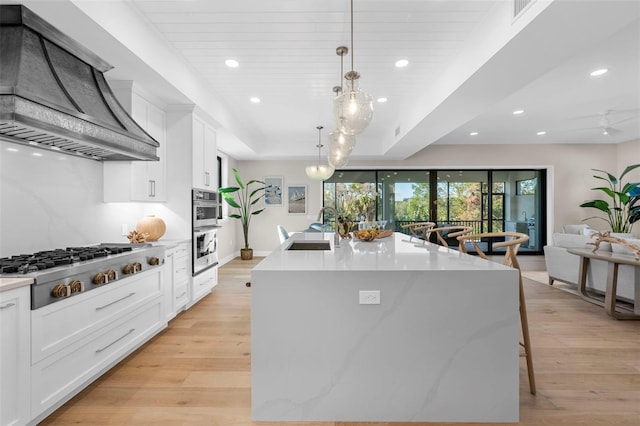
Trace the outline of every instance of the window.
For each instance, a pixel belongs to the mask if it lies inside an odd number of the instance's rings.
[[[429,221],[436,222],[439,226],[450,225],[470,226],[476,232],[492,232],[509,231],[525,223],[525,231],[531,236],[528,245],[520,249],[524,252],[542,253],[546,223],[544,213],[546,204],[544,191],[546,178],[545,170],[482,169],[452,170],[357,170],[337,171],[324,184],[323,206],[335,207],[338,214],[354,221],[387,221],[387,228],[400,232],[407,231],[403,226],[412,223]],[[323,221],[329,229],[333,224],[333,215],[327,211]]]
[[[537,180],[536,178],[530,178],[532,179],[520,180],[516,181],[516,195],[535,195],[536,192]]]

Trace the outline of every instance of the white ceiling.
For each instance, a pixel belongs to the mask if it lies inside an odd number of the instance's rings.
[[[354,0],[355,69],[361,73],[361,88],[376,97],[388,97],[388,103],[376,104],[372,125],[358,137],[355,157],[365,159],[403,159],[432,144],[616,143],[640,138],[640,1],[590,0],[534,0],[515,20],[512,16],[513,0]],[[334,127],[332,116],[332,88],[339,84],[340,61],[334,50],[342,44],[350,47],[349,0],[133,0],[127,3],[136,15],[171,52],[186,63],[188,71],[201,76],[207,82],[207,96],[219,103],[234,119],[232,124],[213,110],[208,110],[223,132],[236,135],[218,145],[238,159],[279,158],[311,158],[316,155],[317,125],[325,126],[325,137]],[[118,38],[123,50],[119,52],[85,37],[84,42],[97,53],[105,55],[117,68],[106,75],[120,78],[127,77],[129,62],[122,60],[136,50],[136,39]],[[32,0],[26,4],[64,31],[79,37],[78,22],[69,22]],[[606,66],[610,72],[598,78],[588,76],[592,70]],[[410,66],[400,69],[394,66],[396,59],[407,58]],[[606,110],[610,135],[602,135],[603,116]],[[241,64],[232,70],[223,63],[231,57]],[[153,81],[160,80],[151,72],[146,82],[153,91]],[[80,1],[73,1],[88,14],[91,8]],[[104,26],[105,18],[94,13],[93,19]],[[253,95],[262,99],[258,105],[248,102]],[[524,115],[513,116],[514,109],[525,109]],[[345,71],[350,67],[350,55],[345,60]],[[544,130],[544,137],[535,133]]]

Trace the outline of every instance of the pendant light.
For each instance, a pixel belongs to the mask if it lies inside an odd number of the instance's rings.
[[[347,81],[347,87],[341,94],[334,99],[334,114],[338,130],[342,131],[344,134],[355,135],[360,133],[366,129],[370,123],[373,115],[373,96],[360,90],[358,86],[358,81],[360,77],[359,73],[354,70],[353,28],[353,0],[350,0],[351,10],[351,71],[347,72],[344,77]]]
[[[355,136],[353,135],[343,133],[341,130],[337,129],[329,134],[329,149],[328,160],[329,164],[335,168],[340,168],[345,167],[348,163],[350,154],[355,146]],[[340,58],[340,81],[342,85],[343,77],[343,57],[348,52],[348,48],[344,46],[340,46],[336,49],[336,53]],[[343,88],[342,86],[336,86],[332,89],[336,96],[336,98],[342,94]]]
[[[316,128],[318,131],[318,142],[317,146],[318,150],[318,163],[315,165],[308,166],[304,169],[308,177],[314,180],[325,180],[332,176],[335,169],[330,165],[321,164],[321,149],[323,146],[321,142],[321,131],[323,128],[323,126],[317,126]]]

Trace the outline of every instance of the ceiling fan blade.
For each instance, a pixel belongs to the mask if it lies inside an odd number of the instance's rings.
[[[632,119],[637,117],[640,110],[639,108],[631,108],[627,109],[607,109],[603,110],[598,113],[584,115],[578,116],[573,117],[572,120],[597,119],[607,118],[611,120],[622,114],[624,115],[631,114],[631,117],[627,119]]]
[[[611,127],[605,127],[601,130],[603,130],[603,134],[607,135],[612,136],[616,134],[621,133],[621,130]]]

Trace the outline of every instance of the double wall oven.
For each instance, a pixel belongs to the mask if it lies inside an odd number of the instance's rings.
[[[192,217],[193,239],[192,266],[192,272],[194,276],[218,264],[217,245],[218,218],[221,218],[221,210],[222,208],[220,196],[217,192],[207,191],[193,188],[192,191]]]

